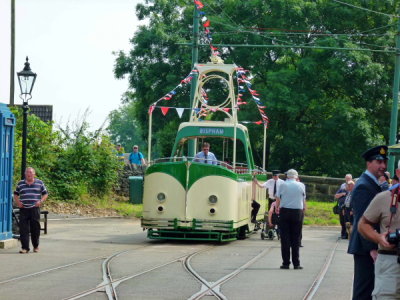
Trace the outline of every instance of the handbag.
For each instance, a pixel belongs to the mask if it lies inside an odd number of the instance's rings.
[[[336,203],[333,207],[332,209],[334,214],[339,214],[340,213],[340,209],[337,201]]]

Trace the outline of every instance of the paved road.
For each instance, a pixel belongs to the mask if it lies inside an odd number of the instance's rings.
[[[0,299],[81,299],[112,299],[113,288],[119,299],[278,299],[350,299],[352,280],[352,257],[346,253],[347,241],[337,240],[339,228],[305,228],[303,232],[303,243],[305,247],[301,249],[301,262],[303,270],[280,270],[281,259],[279,241],[261,240],[259,232],[245,240],[222,244],[198,242],[172,242],[148,240],[137,219],[103,218],[90,219],[74,218],[76,219],[49,220],[49,233],[41,237],[40,253],[18,254],[18,249],[0,250]]]

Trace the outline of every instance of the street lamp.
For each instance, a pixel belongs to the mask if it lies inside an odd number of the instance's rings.
[[[22,143],[22,151],[21,174],[21,179],[24,179],[26,166],[26,156],[27,144],[26,146],[27,138],[27,124],[28,120],[27,118],[29,109],[28,102],[32,97],[31,94],[37,75],[37,74],[32,72],[28,59],[28,57],[26,57],[25,65],[23,70],[17,73],[20,88],[21,92],[20,97],[23,101],[23,120]]]

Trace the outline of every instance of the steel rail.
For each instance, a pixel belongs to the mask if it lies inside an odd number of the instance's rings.
[[[179,261],[183,261],[181,260],[184,259],[189,255],[193,254],[193,253],[205,251],[211,248],[215,247],[216,246],[212,246],[204,249],[180,256],[172,260],[165,263],[160,264],[147,270],[131,275],[127,275],[117,279],[111,280],[109,282],[100,284],[96,287],[86,290],[71,296],[67,298],[63,298],[63,300],[72,300],[79,299],[92,294],[96,292],[101,291],[111,284],[116,288],[119,284],[125,281],[144,275],[153,271],[164,267]]]
[[[326,259],[325,262],[317,276],[308,290],[303,298],[303,300],[311,300],[317,291],[327,272],[330,265],[331,265],[334,255],[339,244],[340,238],[340,236],[336,241],[335,245]]]
[[[0,281],[0,285],[12,282],[31,277],[38,275],[43,275],[41,274],[47,273],[58,270],[66,268],[80,264],[85,263],[92,261],[106,258],[106,256],[99,256],[89,259],[83,260],[76,262],[51,268],[36,272],[20,276],[9,279],[2,281]]]
[[[116,253],[104,260],[102,265],[103,281],[100,285],[105,285],[105,291],[109,300],[118,300],[118,296],[113,283],[112,285],[111,267],[110,266],[111,261],[116,257],[129,251],[131,251],[131,248],[130,250],[126,250]]]
[[[220,286],[233,278],[241,272],[247,269],[247,268],[274,248],[273,246],[270,246],[241,266],[234,271],[214,282],[208,282],[203,278],[191,267],[190,262],[191,258],[195,255],[193,255],[187,259],[187,262],[185,262],[185,268],[196,278],[202,283],[203,283],[206,288],[203,288],[198,292],[192,295],[188,300],[196,300],[201,298],[207,295],[211,292],[216,298],[223,300],[227,299],[220,291]]]
[[[190,263],[192,257],[193,257],[198,254],[197,253],[193,253],[195,254],[190,255],[183,261],[183,265],[186,271],[193,276],[198,281],[202,284],[202,287],[200,292],[207,292],[205,293],[211,292],[217,299],[224,300],[226,299],[224,295],[223,295],[218,291],[216,291],[211,287],[211,283],[208,282],[197,273],[192,267]],[[208,290],[204,291],[203,287],[204,285],[207,289]],[[199,294],[197,293],[190,298],[188,299],[192,299],[193,296]]]

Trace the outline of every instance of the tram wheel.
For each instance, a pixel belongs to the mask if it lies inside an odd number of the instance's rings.
[[[240,240],[242,240],[246,238],[246,225],[243,226],[238,229],[238,234],[237,238]]]

